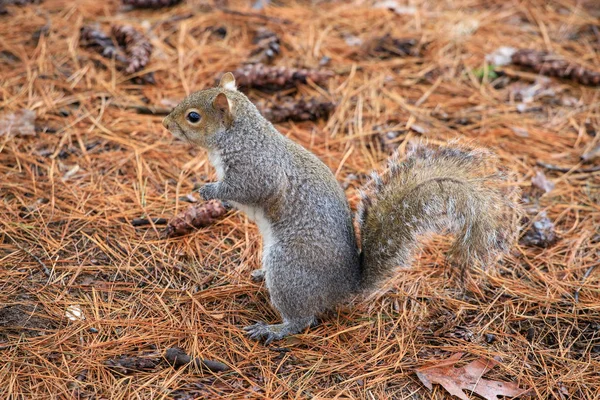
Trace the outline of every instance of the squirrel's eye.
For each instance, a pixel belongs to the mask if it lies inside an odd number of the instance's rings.
[[[198,112],[192,111],[187,114],[187,118],[189,122],[194,123],[196,123],[200,121],[201,117]]]

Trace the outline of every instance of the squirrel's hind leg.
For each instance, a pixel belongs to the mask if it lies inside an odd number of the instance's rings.
[[[250,326],[244,327],[250,338],[256,340],[265,339],[265,344],[268,344],[273,341],[282,339],[288,335],[296,334],[308,327],[316,325],[317,321],[315,317],[311,315],[311,317],[287,320],[280,324],[268,325],[262,321]]]

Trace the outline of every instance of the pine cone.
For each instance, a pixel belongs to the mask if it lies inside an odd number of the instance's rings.
[[[596,86],[600,85],[600,72],[593,71],[575,63],[572,63],[547,52],[530,49],[524,49],[516,51],[512,56],[512,62],[517,65],[528,67],[543,75],[569,79],[584,85]]]
[[[127,58],[120,49],[116,47],[112,39],[99,29],[91,26],[83,26],[80,31],[80,44],[84,47],[89,48],[94,50],[106,58],[115,58],[118,62],[125,63],[127,62]]]
[[[271,64],[274,59],[280,52],[280,40],[277,34],[265,28],[259,28],[252,42],[258,46],[250,54],[251,58],[250,63],[260,63]]]
[[[297,100],[292,97],[286,97],[284,98],[279,98],[271,105],[261,104],[261,112],[265,118],[272,122],[276,123],[286,121],[299,121],[316,120],[322,118],[327,118],[336,105],[331,102],[324,102],[313,98],[306,100],[302,98]]]
[[[181,2],[183,0],[122,0],[122,4],[131,6],[135,8],[156,9],[168,7],[175,5]]]
[[[163,232],[163,237],[170,237],[184,235],[189,233],[197,229],[211,224],[226,213],[226,209],[220,201],[216,200],[212,200],[201,204],[194,204],[190,206],[184,211],[178,214],[169,221],[168,225]]]
[[[152,45],[144,35],[137,31],[132,26],[127,25],[123,26],[112,26],[112,32],[120,46],[123,46],[128,56],[127,65],[124,72],[131,74],[142,70],[146,65],[149,62],[152,50]]]
[[[384,59],[396,57],[418,56],[421,48],[417,47],[418,40],[411,38],[395,38],[387,34],[385,36],[373,38],[365,44],[364,49],[369,56]]]
[[[249,64],[237,69],[233,74],[236,78],[236,82],[239,87],[247,88],[250,87],[273,91],[287,89],[295,87],[299,84],[304,83],[310,80],[317,84],[321,84],[334,75],[332,72],[315,70],[280,67],[273,67],[258,63],[259,64]]]
[[[37,4],[41,3],[41,0],[0,0],[0,15],[4,15],[8,14],[8,10],[6,8],[7,5],[26,6],[24,5],[33,4]]]
[[[39,4],[43,1],[39,0],[2,0],[4,1],[0,1],[3,5],[9,5],[24,6],[30,4]]]

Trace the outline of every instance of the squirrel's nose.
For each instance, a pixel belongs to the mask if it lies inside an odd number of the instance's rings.
[[[170,121],[168,116],[166,117],[162,120],[162,122],[163,126],[168,129],[168,125]]]

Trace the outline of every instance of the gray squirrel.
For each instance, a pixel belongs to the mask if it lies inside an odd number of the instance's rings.
[[[257,223],[263,238],[262,269],[253,272],[253,278],[264,279],[273,305],[279,312],[284,322],[272,325],[260,322],[245,328],[252,339],[278,340],[316,324],[316,316],[357,294],[374,289],[400,266],[409,266],[419,236],[431,232],[449,232],[455,234],[456,239],[450,250],[451,259],[463,267],[472,264],[484,266],[510,247],[516,233],[514,212],[518,207],[512,195],[506,193],[505,178],[494,168],[492,154],[483,150],[473,150],[459,146],[448,146],[435,149],[425,145],[414,145],[403,163],[392,157],[385,173],[374,176],[363,192],[357,219],[360,230],[360,251],[354,229],[351,211],[344,193],[329,168],[312,153],[281,134],[261,114],[245,95],[237,90],[233,74],[227,73],[222,77],[218,87],[197,92],[188,96],[164,119],[163,124],[174,136],[206,149],[219,181],[206,184],[198,190],[205,200],[218,199],[232,204]]]

